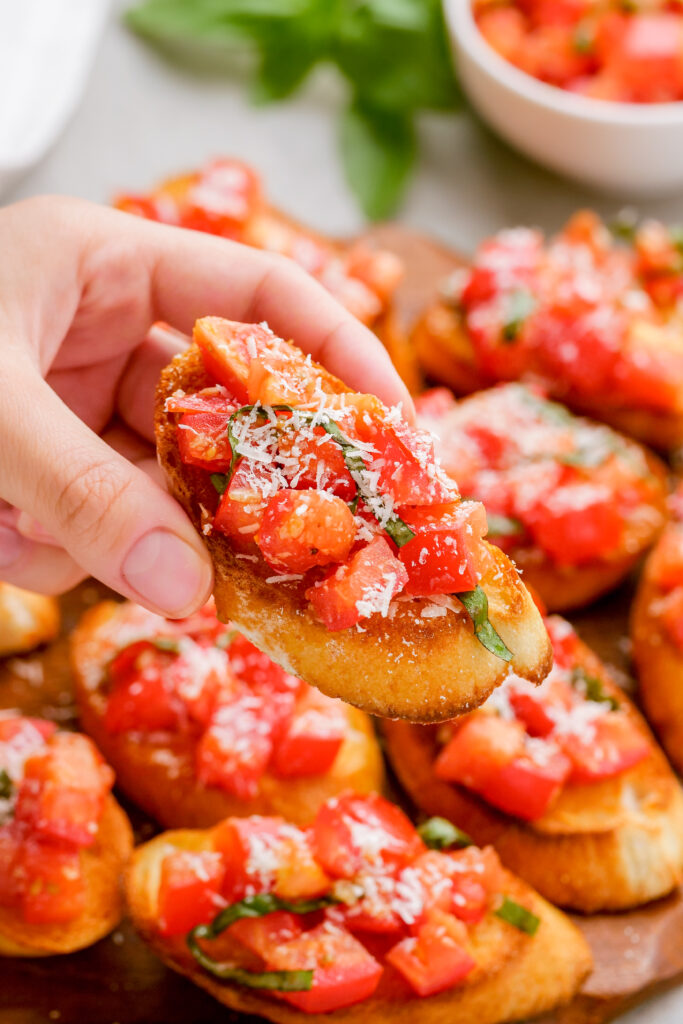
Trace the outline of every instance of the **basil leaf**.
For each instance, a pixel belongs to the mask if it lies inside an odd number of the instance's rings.
[[[524,528],[522,522],[515,518],[493,513],[487,513],[488,531],[487,536],[492,537],[508,536],[522,533]]]
[[[398,516],[394,515],[384,523],[384,529],[398,547],[401,548],[415,537],[414,531]]]
[[[417,832],[430,849],[442,850],[454,848],[463,848],[473,845],[473,840],[465,833],[445,818],[436,816],[429,819],[417,827]]]
[[[595,33],[592,25],[587,22],[579,22],[574,31],[572,39],[574,50],[581,55],[588,55],[594,53],[595,43]]]
[[[477,585],[474,590],[458,593],[454,595],[460,601],[473,622],[475,635],[481,644],[491,653],[502,660],[509,662],[513,658],[513,654],[507,647],[489,620],[488,615],[488,600],[481,586]]]
[[[504,894],[502,904],[493,912],[496,916],[523,932],[531,936],[535,935],[541,922],[539,917],[506,895]]]
[[[502,329],[502,339],[507,342],[512,342],[516,341],[526,320],[536,307],[536,300],[534,296],[527,288],[517,288],[506,297]]]
[[[223,473],[210,473],[210,479],[212,484],[219,495],[223,495],[228,485],[228,476]]]
[[[249,896],[221,910],[210,924],[196,926],[192,933],[199,939],[213,939],[237,921],[246,918],[258,918],[280,910],[296,914],[308,914],[339,902],[334,896],[324,896],[317,899],[292,901],[284,900],[271,893],[263,893]]]
[[[14,790],[14,785],[8,773],[5,769],[0,769],[0,799],[9,799],[12,797]]]
[[[588,700],[598,703],[603,703],[608,704],[611,710],[615,711],[620,708],[620,704],[618,700],[607,691],[602,681],[597,677],[589,675],[582,666],[577,666],[572,669],[571,680],[572,686]]]
[[[195,935],[191,932],[187,938],[187,945],[196,962],[206,971],[220,980],[227,981],[249,988],[276,991],[308,991],[312,988],[314,971],[310,970],[290,971],[276,971],[254,972],[215,960],[203,951],[197,942]]]
[[[341,117],[340,140],[342,161],[347,181],[358,198],[367,217],[372,220],[380,220],[389,217],[401,201],[414,165],[416,154],[416,142],[412,113],[404,111],[374,108],[357,96]]]
[[[179,639],[172,637],[157,637],[150,639],[150,643],[159,650],[161,651],[178,654],[181,652],[181,644]]]
[[[609,225],[609,229],[614,237],[631,244],[634,242],[637,229],[637,214],[632,210],[627,208],[621,211]]]

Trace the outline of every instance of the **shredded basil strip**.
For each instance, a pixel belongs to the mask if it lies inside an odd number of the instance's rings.
[[[473,840],[463,831],[458,828],[452,823],[443,817],[436,816],[429,819],[417,827],[417,832],[425,843],[430,849],[443,850],[454,848],[463,848],[473,845]]]
[[[14,785],[8,773],[5,769],[0,769],[0,799],[7,799],[11,798],[14,790]]]
[[[598,677],[588,675],[584,668],[580,666],[576,666],[572,671],[571,680],[572,686],[585,696],[586,699],[597,703],[609,704],[611,710],[615,711],[620,708],[620,704],[618,700],[607,692],[603,683]]]
[[[212,484],[219,495],[223,495],[228,485],[228,476],[223,473],[210,473],[210,479]]]
[[[181,651],[181,645],[179,639],[171,637],[158,637],[154,638],[151,638],[149,642],[159,650],[166,652],[179,654]]]
[[[249,918],[258,918],[277,911],[282,910],[297,914],[308,914],[339,902],[337,898],[331,895],[309,900],[290,901],[281,899],[270,892],[250,896],[221,910],[210,924],[200,925],[191,930],[186,939],[188,947],[196,961],[207,971],[222,980],[228,980],[247,987],[283,991],[308,991],[313,985],[313,970],[253,972],[214,960],[199,947],[198,940],[213,940],[238,920]]]
[[[501,905],[494,912],[495,916],[508,923],[519,930],[531,936],[535,934],[540,924],[540,918],[536,915],[506,895],[504,895]]]
[[[491,623],[488,617],[488,599],[481,586],[477,585],[474,590],[458,593],[454,595],[462,604],[473,623],[475,635],[481,644],[491,653],[502,660],[509,662],[513,658],[513,654],[507,647]]]
[[[522,522],[515,518],[493,513],[487,513],[488,533],[488,537],[496,537],[520,534],[524,528]]]
[[[506,306],[502,329],[502,337],[505,342],[512,342],[516,341],[526,320],[536,308],[536,299],[528,289],[519,288],[510,293],[506,300]]]

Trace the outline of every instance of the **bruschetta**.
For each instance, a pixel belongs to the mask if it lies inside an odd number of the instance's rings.
[[[81,735],[59,731],[53,723],[4,712],[0,715],[0,956],[42,956],[67,953],[89,946],[112,931],[123,915],[122,877],[133,843],[129,821],[110,793],[114,776],[89,739]]]
[[[679,486],[671,501],[672,519],[646,562],[633,605],[631,616],[632,653],[639,680],[639,695],[646,714],[669,757],[679,772],[683,772],[683,486]]]
[[[167,180],[147,194],[124,194],[115,201],[117,208],[155,221],[209,233],[289,257],[318,280],[351,312],[375,332],[387,349],[396,367],[410,389],[416,390],[419,374],[413,347],[393,304],[394,293],[403,275],[403,265],[397,256],[366,241],[347,243],[336,242],[298,223],[268,203],[259,175],[245,163],[231,158],[210,160],[195,172]]]
[[[405,423],[398,409],[388,410],[373,396],[355,393],[291,344],[276,337],[265,325],[246,325],[208,317],[196,322],[193,347],[175,358],[162,375],[157,394],[156,425],[158,455],[169,485],[205,538],[215,566],[215,597],[219,619],[234,621],[250,640],[290,671],[325,692],[372,713],[424,721],[444,720],[483,701],[511,670],[537,683],[548,671],[552,654],[541,618],[509,558],[485,542],[486,516],[481,503],[461,501],[455,483],[438,467],[429,436]]]
[[[520,380],[540,382],[550,395],[578,412],[595,418],[656,447],[669,451],[683,443],[683,325],[678,302],[683,286],[680,246],[674,232],[655,222],[645,222],[628,243],[617,240],[595,215],[585,210],[575,215],[560,234],[546,243],[538,231],[522,228],[503,231],[481,245],[470,268],[455,273],[441,288],[440,298],[425,312],[415,329],[414,342],[422,367],[431,378],[463,394],[501,381]]]
[[[583,937],[569,920],[501,866],[492,848],[443,849],[454,839],[429,822],[422,830],[426,843],[401,811],[383,798],[346,793],[322,806],[308,832],[274,818],[228,819],[209,831],[177,831],[164,834],[137,849],[127,879],[128,904],[134,925],[159,956],[229,1008],[286,1024],[297,1024],[312,1014],[329,1014],[331,1020],[369,1024],[384,1022],[487,1024],[521,1020],[569,1001],[590,969],[591,957]]]
[[[678,782],[636,708],[611,679],[602,662],[584,645],[568,622],[553,615],[547,621],[555,653],[554,668],[541,686],[533,688],[511,676],[479,710],[444,727],[421,727],[399,722],[383,722],[389,759],[408,794],[423,812],[442,816],[462,826],[478,843],[492,843],[504,864],[534,886],[544,897],[563,907],[589,913],[631,908],[671,893],[683,877],[683,796]]]
[[[381,790],[383,779],[382,759],[371,723],[365,713],[326,696],[283,670],[229,625],[218,622],[212,602],[191,618],[172,622],[131,603],[102,602],[86,612],[71,638],[71,660],[81,723],[115,770],[119,789],[165,827],[207,827],[230,815],[280,815],[298,824],[309,822],[322,802],[350,786],[363,793]]]
[[[55,598],[23,590],[7,583],[0,582],[0,658],[27,652],[42,644],[54,640],[59,631],[60,623],[59,607]]]
[[[448,389],[438,387],[417,397],[418,423],[437,437],[435,451],[446,471],[456,477],[462,494],[483,501],[487,509],[488,538],[506,551],[551,611],[561,611],[586,605],[618,584],[655,540],[666,519],[667,469],[652,453],[604,425],[579,418],[526,385],[513,383],[482,391],[457,403]]]

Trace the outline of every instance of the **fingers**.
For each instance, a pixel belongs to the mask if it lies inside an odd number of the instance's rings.
[[[179,505],[137,468],[125,460],[74,416],[40,377],[16,369],[11,395],[0,411],[0,435],[6,445],[0,490],[5,499],[34,519],[67,551],[36,544],[16,532],[0,540],[3,578],[29,588],[52,591],[74,582],[74,563],[124,595],[172,618],[187,615],[208,598],[212,583],[212,568],[206,549]],[[40,579],[41,572],[49,573],[50,582]]]
[[[161,372],[178,352],[183,351],[191,341],[189,337],[171,329],[162,331],[153,326],[144,341],[134,351],[127,364],[119,384],[117,398],[117,407],[126,424],[139,435],[154,442],[154,396]]]

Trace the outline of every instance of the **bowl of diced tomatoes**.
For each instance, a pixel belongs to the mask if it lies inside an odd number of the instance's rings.
[[[459,77],[473,106],[497,133],[526,155],[553,170],[596,188],[622,194],[643,196],[670,193],[683,186],[683,7],[668,0],[641,2],[573,0],[444,0],[445,15],[456,57]]]

